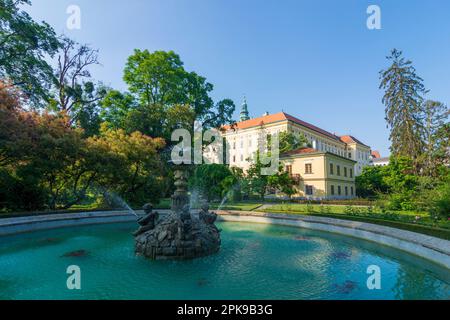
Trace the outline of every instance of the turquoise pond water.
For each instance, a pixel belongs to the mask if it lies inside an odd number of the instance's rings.
[[[294,228],[271,225],[227,222],[218,224],[222,230],[222,247],[219,254],[191,261],[149,261],[134,255],[134,241],[130,233],[137,227],[134,223],[98,225],[50,230],[0,238],[0,299],[450,299],[450,271],[423,260],[407,254],[368,242],[332,234]],[[66,284],[67,277],[66,270],[69,265],[78,265],[81,269],[81,290],[68,290]],[[368,275],[366,270],[369,265],[378,265],[381,269],[381,290],[368,290],[366,283]],[[85,249],[86,255],[67,257],[67,253]]]

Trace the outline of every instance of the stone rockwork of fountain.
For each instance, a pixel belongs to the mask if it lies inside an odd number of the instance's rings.
[[[189,206],[190,201],[187,189],[187,172],[179,165],[175,171],[175,185],[176,189],[172,197],[172,201],[171,212],[166,216],[160,218],[158,213],[153,211],[153,207],[149,204],[145,205],[144,208],[146,215],[138,220],[140,227],[134,234],[135,238],[135,253],[154,260],[163,259],[191,259],[208,255],[213,254],[219,251],[221,242],[220,235],[220,230],[216,227],[214,223],[217,217],[216,213],[209,211],[209,207],[207,203],[203,203],[200,211],[198,217],[193,215]]]

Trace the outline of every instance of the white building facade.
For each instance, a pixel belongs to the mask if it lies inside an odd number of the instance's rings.
[[[291,132],[295,134],[303,134],[313,148],[320,152],[328,152],[355,161],[354,171],[356,176],[359,175],[364,167],[370,165],[370,158],[371,152],[370,147],[350,135],[342,136],[338,136],[283,112],[269,115],[269,114],[256,118],[248,119],[248,112],[245,105],[244,117],[241,111],[241,121],[233,125],[228,125],[221,128],[221,134],[225,141],[225,163],[233,166],[242,168],[244,171],[248,169],[257,150],[260,144],[267,135],[274,135],[284,131]],[[205,158],[212,162],[218,162],[219,155],[208,146],[205,151]]]

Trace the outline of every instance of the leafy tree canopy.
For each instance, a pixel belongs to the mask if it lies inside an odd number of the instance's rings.
[[[447,106],[439,101],[427,100],[424,104],[424,138],[426,146],[425,151],[422,157],[424,165],[423,173],[430,176],[439,176],[439,167],[446,164],[449,158],[449,143],[450,137],[449,132],[450,124],[448,120],[449,118],[449,110]]]
[[[303,134],[297,134],[287,131],[283,131],[279,133],[279,150],[280,154],[307,146],[308,142],[306,138]]]
[[[183,127],[191,130],[194,120],[202,121],[204,128],[217,127],[230,121],[235,108],[234,103],[228,98],[215,103],[210,96],[213,89],[213,85],[194,72],[189,72],[184,69],[183,63],[178,55],[173,52],[157,51],[151,53],[147,50],[135,50],[134,54],[129,57],[124,70],[124,80],[128,86],[130,93],[120,93],[116,91],[108,93],[102,103],[104,110],[101,114],[111,127],[132,128],[154,137],[162,137],[169,141],[172,130]]]
[[[30,0],[0,0],[0,78],[8,79],[13,86],[19,87],[33,105],[42,106],[49,98],[49,89],[53,82],[54,78],[53,71],[50,65],[46,62],[46,57],[54,55],[58,49],[60,45],[53,29],[45,22],[39,23],[35,22],[25,11],[21,10],[22,5],[30,5]]]

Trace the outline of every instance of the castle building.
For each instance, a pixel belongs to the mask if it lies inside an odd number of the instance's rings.
[[[339,136],[327,131],[284,112],[269,114],[254,118],[249,117],[247,102],[244,98],[240,115],[240,121],[232,125],[226,125],[221,128],[221,134],[226,143],[225,160],[227,164],[247,170],[250,166],[261,140],[268,135],[274,135],[286,131],[296,134],[303,134],[312,147],[309,151],[302,150],[285,155],[280,155],[280,160],[286,164],[293,175],[307,176],[308,178],[321,180],[320,184],[306,184],[306,179],[302,182],[300,195],[311,194],[311,185],[313,189],[313,197],[350,197],[355,195],[354,177],[360,174],[364,167],[370,165],[371,148],[356,138],[350,135]],[[313,174],[305,172],[305,161],[323,163],[314,167]],[[214,162],[215,155],[210,150],[206,149],[205,157]],[[330,171],[332,165],[337,168]],[[340,181],[335,183],[329,181]],[[344,169],[346,174],[344,177]]]

